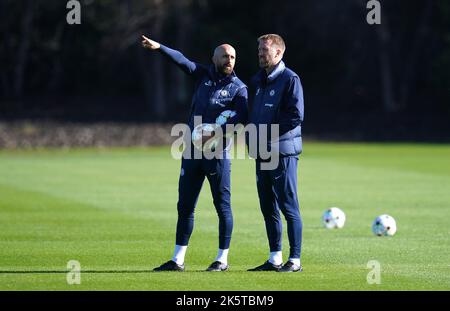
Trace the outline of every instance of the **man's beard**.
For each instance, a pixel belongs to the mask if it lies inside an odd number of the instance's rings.
[[[269,61],[266,59],[259,59],[259,64],[260,68],[264,69],[269,67]]]
[[[220,66],[218,69],[219,72],[225,75],[229,75],[233,72],[233,68],[232,66],[228,66],[228,64],[223,64],[225,65]]]

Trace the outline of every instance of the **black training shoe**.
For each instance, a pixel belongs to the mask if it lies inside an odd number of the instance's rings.
[[[175,262],[171,260],[169,260],[169,261],[156,268],[153,269],[153,271],[177,271],[181,272],[185,270],[184,264],[180,265],[179,265]]]
[[[229,266],[226,264],[219,261],[215,261],[205,270],[208,271],[224,271],[228,270]]]
[[[278,271],[281,269],[282,265],[275,265],[268,261],[265,262],[265,263],[261,265],[251,269],[246,270],[248,271]]]
[[[286,264],[284,264],[278,272],[301,272],[303,270],[301,265],[299,266],[290,261],[287,261]]]

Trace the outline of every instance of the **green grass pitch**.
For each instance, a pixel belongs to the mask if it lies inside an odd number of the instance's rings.
[[[223,273],[202,272],[215,259],[218,243],[218,222],[207,182],[205,182],[197,207],[194,232],[187,252],[185,273],[154,273],[149,271],[172,256],[175,237],[177,191],[180,161],[171,158],[169,147],[145,148],[15,151],[0,151],[0,290],[450,290],[450,145],[382,144],[347,144],[306,142],[299,164],[299,194],[304,225],[302,255],[303,273],[252,273],[245,270],[267,260],[268,246],[262,215],[259,210],[255,184],[254,164],[252,160],[232,160],[232,201],[235,223],[229,257],[230,271]],[[370,225],[376,215],[388,213],[397,220],[398,232],[393,238],[373,236]],[[346,213],[347,221],[343,230],[327,230],[322,227],[321,216],[325,209],[332,206],[340,207]],[[69,285],[66,280],[67,263],[71,259],[81,263],[81,285]],[[381,284],[367,284],[368,260],[378,260],[381,266]],[[284,260],[288,254],[286,230],[284,225]]]

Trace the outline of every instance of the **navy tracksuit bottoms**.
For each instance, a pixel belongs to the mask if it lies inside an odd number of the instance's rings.
[[[302,220],[300,214],[297,193],[297,171],[298,157],[293,156],[287,157],[280,157],[278,167],[273,170],[261,170],[261,162],[257,160],[256,167],[257,187],[261,211],[264,217],[269,244],[271,252],[281,251],[282,247],[282,222],[279,211],[280,209],[287,222],[287,228],[290,247],[290,258],[300,258],[301,253],[302,233]]]
[[[194,224],[194,212],[200,191],[205,177],[207,178],[209,182],[215,208],[219,218],[219,249],[228,249],[229,247],[233,228],[233,219],[230,201],[230,184],[231,164],[230,159],[204,159],[184,159],[183,157],[179,182],[179,198],[177,206],[178,212],[178,219],[176,233],[176,245],[188,245],[189,240],[193,230]]]

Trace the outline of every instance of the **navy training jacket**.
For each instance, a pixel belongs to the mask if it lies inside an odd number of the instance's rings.
[[[194,126],[194,116],[202,116],[202,123],[215,123],[216,118],[225,110],[232,110],[236,111],[236,115],[228,120],[222,127],[224,131],[226,124],[237,124],[239,123],[246,124],[248,116],[248,97],[247,86],[238,78],[234,72],[230,75],[226,76],[217,72],[214,65],[207,66],[193,62],[188,59],[180,52],[161,45],[160,51],[183,70],[186,73],[194,77],[196,81],[195,90],[192,100],[191,107],[191,114],[189,120],[189,126],[192,130]]]
[[[259,138],[259,125],[264,124],[268,125],[267,138],[267,145],[263,146],[259,144],[262,142],[258,139],[258,149],[263,148],[268,151],[276,152],[274,142],[278,142],[278,152],[280,156],[298,156],[302,151],[302,138],[301,127],[304,117],[304,109],[303,90],[299,76],[294,72],[285,66],[282,60],[268,77],[264,69],[260,70],[252,79],[252,85],[255,89],[255,93],[251,107],[249,122],[256,125]],[[270,124],[279,124],[279,137],[271,137]],[[260,153],[254,154],[249,150],[251,156],[259,160]]]

